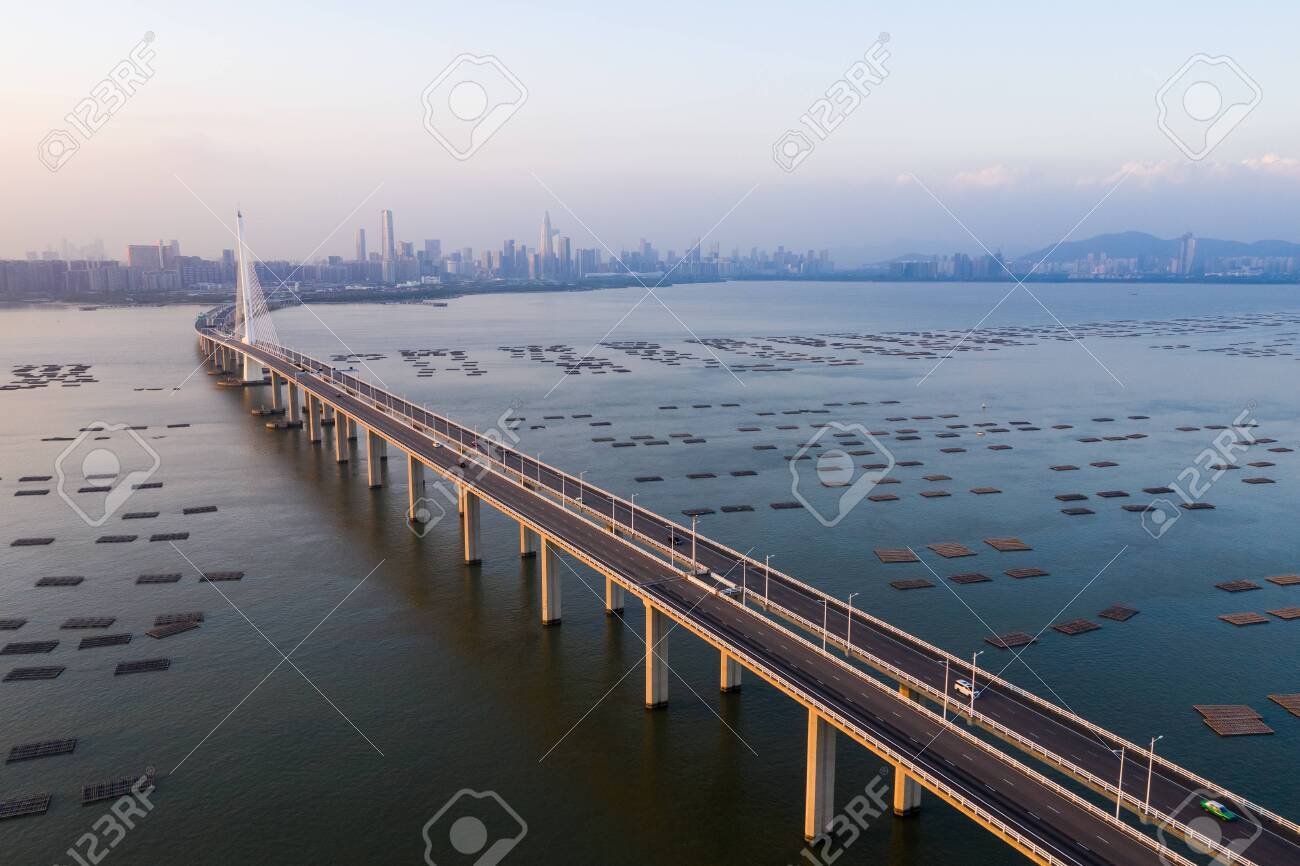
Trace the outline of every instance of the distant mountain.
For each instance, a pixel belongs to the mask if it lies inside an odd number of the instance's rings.
[[[1049,247],[1024,255],[1019,259],[1037,262],[1045,256],[1048,262],[1066,262],[1085,258],[1090,254],[1099,255],[1103,253],[1112,258],[1126,258],[1149,257],[1172,258],[1179,254],[1180,238],[1162,239],[1144,232],[1130,231],[1121,233],[1099,235],[1088,239],[1063,243],[1054,250]],[[1196,260],[1229,256],[1283,257],[1290,256],[1300,257],[1300,244],[1279,240],[1266,240],[1246,242],[1196,237]]]

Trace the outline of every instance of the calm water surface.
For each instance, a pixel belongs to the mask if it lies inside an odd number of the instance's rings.
[[[419,538],[406,527],[404,465],[393,459],[385,489],[367,490],[363,449],[340,467],[331,444],[268,430],[249,413],[267,393],[219,388],[199,369],[191,326],[197,308],[13,309],[0,312],[0,376],[21,364],[91,363],[96,384],[0,392],[1,617],[29,620],[3,640],[60,640],[50,655],[7,657],[3,666],[66,665],[56,681],[0,684],[0,746],[77,736],[76,754],[0,766],[0,796],[53,792],[49,814],[0,823],[0,863],[56,863],[103,810],[79,806],[80,785],[158,768],[157,809],[109,854],[108,863],[423,863],[423,826],[458,790],[495,791],[527,822],[527,836],[506,863],[800,863],[804,718],[791,702],[751,678],[740,695],[718,695],[716,656],[684,632],[671,639],[672,705],[665,713],[642,709],[641,610],[630,604],[626,619],[604,617],[597,576],[576,564],[564,576],[564,625],[541,628],[536,564],[518,559],[516,526],[485,510],[483,566],[463,567],[454,518]],[[959,654],[979,649],[989,632],[1030,631],[1125,602],[1141,615],[1074,638],[1047,630],[1020,662],[992,650],[980,660],[1013,680],[1140,742],[1162,733],[1161,751],[1293,818],[1300,813],[1300,782],[1293,771],[1300,724],[1266,696],[1300,691],[1296,622],[1234,629],[1218,615],[1300,605],[1300,589],[1263,582],[1265,576],[1300,571],[1294,535],[1298,453],[1267,453],[1266,447],[1300,447],[1292,335],[1300,308],[1292,288],[1042,286],[1008,296],[984,327],[1057,329],[954,355],[921,381],[945,353],[916,359],[770,341],[778,350],[864,360],[860,367],[774,361],[783,373],[736,368],[765,359],[700,346],[691,337],[751,341],[850,333],[963,331],[981,320],[1009,287],[769,283],[565,293],[463,297],[445,307],[351,305],[282,310],[275,317],[283,341],[315,354],[374,353],[361,371],[436,409],[485,428],[509,411],[523,416],[519,446],[662,512],[750,503],[754,512],[706,516],[700,529],[875,612]],[[804,511],[773,511],[768,504],[792,499],[789,456],[824,422],[866,425],[898,459],[896,502],[863,502],[830,530]],[[1187,513],[1158,541],[1118,504],[1147,501],[1140,488],[1170,483],[1215,436],[1175,427],[1230,423],[1247,406],[1272,445],[1255,445],[1246,459],[1277,464],[1225,473],[1205,497],[1216,510]],[[1014,854],[931,797],[917,820],[879,819],[839,861],[843,863],[1008,863]],[[159,489],[137,492],[123,511],[160,511],[159,517],[87,526],[48,483],[17,481],[23,475],[51,475],[68,447],[113,451],[128,468],[158,460]],[[647,341],[694,356],[673,367],[605,346],[592,352],[633,372],[571,375],[501,347],[569,347],[580,357],[602,341]],[[931,576],[924,566],[881,566],[871,549],[956,541],[980,550],[974,559],[923,558],[939,576],[983,570],[991,583],[896,592],[889,580]],[[1246,703],[1261,712],[1275,736],[1218,739],[1191,709],[1195,703]],[[83,632],[58,627],[72,616],[115,616],[110,632],[135,634],[128,646],[77,650]],[[867,784],[880,762],[845,742],[839,749],[839,803]],[[157,642],[143,634],[158,614],[204,611],[203,628]],[[1040,431],[935,439],[946,424],[1030,420]],[[614,449],[592,438],[692,432],[706,443]],[[148,427],[97,442],[49,442],[96,421]],[[398,350],[460,350],[486,374],[468,377],[460,356],[426,356],[434,375],[422,377]],[[992,535],[1019,535],[1035,548],[1012,564],[980,543]],[[170,656],[170,671],[115,678],[118,661]],[[1096,515],[1067,518],[1054,495],[1084,492]],[[1065,324],[1101,323],[1082,347],[1064,337],[1046,306]],[[1173,336],[1118,321],[1178,321],[1197,330]],[[244,570],[242,582],[201,584],[197,571]],[[40,576],[85,575],[78,588],[35,588]],[[1018,582],[1001,573],[1016,564],[1042,567],[1051,575]],[[1213,586],[1235,578],[1261,582],[1263,590],[1232,595]],[[176,584],[136,585],[140,573],[181,573]],[[1273,344],[1265,357],[1199,350]],[[10,539],[53,535],[49,547],[8,547]],[[1132,433],[1147,438],[1086,444],[1077,438]],[[108,533],[139,533],[133,543],[95,544]],[[813,486],[811,500],[831,509],[835,492]],[[149,534],[189,531],[175,547]],[[70,494],[93,517],[95,494]],[[1241,484],[1246,473],[1274,478],[1274,485]],[[895,440],[899,428],[920,429],[920,441]],[[19,488],[50,488],[48,496],[12,496]],[[924,489],[950,489],[947,499],[920,498]],[[1115,488],[1135,494],[1127,500],[1094,495]],[[185,516],[181,509],[205,504],[219,511]]]

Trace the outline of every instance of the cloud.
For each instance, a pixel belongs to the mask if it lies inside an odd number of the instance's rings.
[[[970,171],[958,172],[951,181],[955,186],[969,188],[990,189],[1010,186],[1017,182],[1023,174],[1022,170],[1009,168],[1002,164],[997,164]]]
[[[1245,181],[1253,176],[1268,175],[1278,177],[1300,179],[1300,159],[1268,153],[1235,161],[1208,161],[1197,162],[1166,160],[1145,162],[1133,161],[1123,164],[1117,172],[1103,176],[1085,176],[1076,181],[1078,186],[1113,186],[1127,174],[1130,182],[1137,181],[1150,185],[1158,183],[1181,184],[1192,182],[1219,181]]]

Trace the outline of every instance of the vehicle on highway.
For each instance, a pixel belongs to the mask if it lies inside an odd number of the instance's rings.
[[[954,690],[965,697],[971,697],[978,698],[982,693],[983,689],[976,690],[968,679],[960,678],[955,681]]]
[[[1207,813],[1225,822],[1230,822],[1235,821],[1240,817],[1217,800],[1203,799],[1200,802],[1201,808]]]
[[[732,587],[723,587],[720,591],[723,596],[735,596],[741,594],[742,591],[740,587],[730,586]]]

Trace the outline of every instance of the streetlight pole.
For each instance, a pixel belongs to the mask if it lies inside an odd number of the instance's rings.
[[[692,514],[691,521],[691,532],[692,536],[691,543],[691,552],[692,574],[695,575],[698,570],[696,539],[696,529],[697,517]]]
[[[1164,734],[1152,737],[1148,751],[1149,758],[1146,790],[1143,809],[1145,814],[1149,814],[1149,806],[1151,791],[1154,761],[1154,751],[1155,743],[1164,738]]]
[[[637,494],[633,493],[631,496],[630,521],[630,532],[635,535],[635,497]]]
[[[851,629],[853,609],[853,598],[860,592],[853,592],[848,595],[848,621],[846,629],[846,636],[845,647],[846,657],[851,657]]]
[[[541,457],[543,452],[539,451],[536,458],[537,468],[537,482],[539,486],[539,491],[540,493],[541,481]]]
[[[741,559],[742,569],[742,606],[746,606],[747,594],[746,565],[746,559]]]
[[[1117,797],[1116,802],[1115,817],[1117,821],[1119,820],[1123,794],[1122,786],[1123,780],[1125,757],[1125,747],[1121,746],[1119,753],[1120,763],[1119,774],[1117,786]]]
[[[828,599],[824,597],[822,598],[823,605],[823,652],[825,652],[827,648],[827,641],[828,633],[827,629],[828,607]]]
[[[946,713],[949,697],[950,660],[946,655],[944,660],[945,668],[945,674],[943,694],[943,700],[942,717],[946,722]]]
[[[765,569],[764,592],[764,603],[765,609],[768,605],[770,578],[770,562],[771,554],[765,556]]]
[[[976,682],[976,658],[984,651],[973,652],[972,658],[971,673],[970,717],[973,723],[975,716],[975,697],[977,693]]]
[[[584,477],[586,469],[579,472],[578,485],[578,493],[576,498],[579,503],[584,503],[583,495],[584,489]]]

